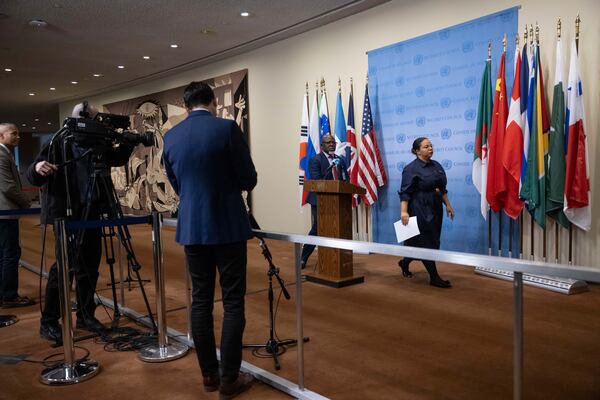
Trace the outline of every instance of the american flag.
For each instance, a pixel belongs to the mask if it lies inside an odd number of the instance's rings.
[[[387,177],[379,149],[373,124],[367,83],[365,90],[365,94],[361,136],[361,149],[359,158],[358,185],[366,189],[366,194],[361,197],[369,206],[375,203],[378,198],[378,188],[387,183]]]

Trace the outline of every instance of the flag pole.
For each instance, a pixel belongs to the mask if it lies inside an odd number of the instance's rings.
[[[555,221],[555,236],[554,240],[555,248],[555,263],[559,263],[559,254],[560,238],[558,218]],[[561,41],[561,20],[559,16],[557,23],[557,41]]]
[[[569,253],[568,264],[571,265],[573,264],[573,224],[570,224],[569,229]],[[578,14],[575,21],[576,30],[575,34],[575,38],[576,50],[578,51],[579,47],[580,25],[581,20],[580,17],[579,12]]]
[[[531,243],[530,256],[530,260],[534,260],[535,259],[534,254],[534,247],[535,243],[534,238],[535,232],[534,223],[534,219],[533,214],[532,216],[530,212],[530,239]]]
[[[355,219],[356,221],[356,231],[358,240],[361,240],[360,236],[359,217],[359,208],[357,203],[355,208],[354,206]],[[350,97],[354,103],[353,88],[353,79],[354,78],[350,77]],[[356,148],[355,152],[356,162],[358,162],[359,155],[358,146],[358,142],[356,139],[356,133],[354,133],[354,136],[356,144]],[[354,104],[352,104],[352,108],[354,108]],[[355,164],[354,168],[358,167]],[[357,195],[352,195],[355,196]]]
[[[523,259],[524,231],[524,215],[523,210],[522,208],[519,217],[519,228],[520,232],[519,237],[519,258]],[[527,24],[525,24],[523,36],[524,40],[525,47],[528,43],[528,31]]]
[[[492,214],[491,209],[488,209],[488,255],[492,256]],[[490,40],[488,43],[488,55],[487,62],[491,63],[492,51],[492,44]],[[481,196],[485,196],[486,194],[481,192]]]
[[[502,257],[502,243],[503,235],[502,224],[503,214],[501,210],[499,210],[498,215],[498,256]],[[506,34],[504,34],[503,41],[502,40],[503,48],[503,54],[507,53],[506,52]]]
[[[547,232],[545,224],[544,223],[544,227],[542,227],[542,258],[544,262],[547,261]],[[536,20],[535,35],[535,39],[536,47],[539,47],[539,37],[540,29],[539,25]],[[546,215],[544,215],[543,218],[546,219]],[[539,51],[538,49],[538,53],[539,55]]]

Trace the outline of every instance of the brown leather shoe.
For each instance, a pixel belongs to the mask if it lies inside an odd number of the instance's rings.
[[[22,297],[20,296],[15,297],[17,298],[11,299],[4,299],[2,302],[2,307],[5,308],[12,308],[29,306],[35,304],[35,302],[29,298],[24,296]]]
[[[205,392],[214,392],[218,390],[220,385],[220,379],[218,374],[213,374],[215,375],[211,375],[203,377],[203,381],[204,387]]]
[[[253,376],[247,373],[239,373],[238,377],[234,382],[230,383],[221,383],[219,388],[220,396],[220,400],[229,400],[234,398],[249,388],[254,380]]]

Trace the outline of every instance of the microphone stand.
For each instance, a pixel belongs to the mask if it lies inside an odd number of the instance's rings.
[[[242,348],[252,348],[257,349],[264,348],[270,355],[273,359],[276,371],[281,369],[278,356],[285,352],[286,346],[292,346],[297,345],[297,340],[293,339],[277,340],[275,337],[275,320],[273,308],[274,295],[273,292],[273,277],[275,277],[286,300],[290,300],[291,297],[283,281],[279,275],[279,268],[274,265],[271,253],[264,239],[257,237],[262,254],[267,261],[269,266],[267,273],[268,279],[269,322],[269,338],[265,344],[245,344]],[[252,228],[260,230],[259,225],[251,213],[249,213],[249,217]],[[309,337],[303,337],[304,343],[309,341]]]

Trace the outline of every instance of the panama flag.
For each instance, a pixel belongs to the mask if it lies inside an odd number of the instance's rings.
[[[308,163],[309,159],[307,156],[307,151],[309,144],[309,139],[308,135],[309,129],[308,91],[304,95],[303,101],[301,121],[300,131],[299,148],[299,195],[301,200],[300,202],[301,208],[306,202],[306,197],[309,195],[303,191],[304,185],[304,180],[308,170]],[[312,146],[311,142],[310,146]]]
[[[349,165],[349,161],[346,156],[346,150],[347,146],[346,137],[346,122],[343,109],[342,102],[341,90],[339,90],[337,95],[336,102],[336,114],[335,118],[334,132],[336,143],[336,148],[335,153],[339,156],[343,158],[347,165]]]
[[[489,208],[486,198],[486,193],[488,166],[487,167],[488,157],[487,150],[488,134],[491,128],[493,97],[491,83],[491,61],[489,58],[486,63],[483,75],[480,93],[478,110],[475,142],[474,151],[474,158],[472,166],[472,177],[473,183],[480,194],[480,205],[483,218],[487,220],[487,215]]]
[[[566,120],[568,124],[567,137],[567,146],[564,212],[568,219],[574,224],[585,231],[589,231],[591,227],[591,201],[590,190],[587,137],[585,133],[585,122],[583,102],[582,82],[580,77],[578,56],[576,43],[574,38],[571,48],[571,55],[567,94],[567,109]]]
[[[350,183],[358,186],[358,164],[357,143],[355,127],[353,91],[352,85],[349,97],[348,114],[346,132],[346,141],[348,145],[346,148],[346,155],[349,160],[348,164],[348,175],[350,178]],[[354,195],[352,199],[352,205],[354,209],[356,207],[360,198],[358,195]]]
[[[521,165],[523,149],[523,115],[521,111],[521,88],[520,84],[522,63],[520,53],[517,46],[515,53],[515,71],[505,137],[502,155],[502,165],[507,173],[506,178],[506,186],[507,190],[505,200],[504,211],[510,218],[517,219],[523,207],[523,203],[519,197],[519,190],[521,170]]]

